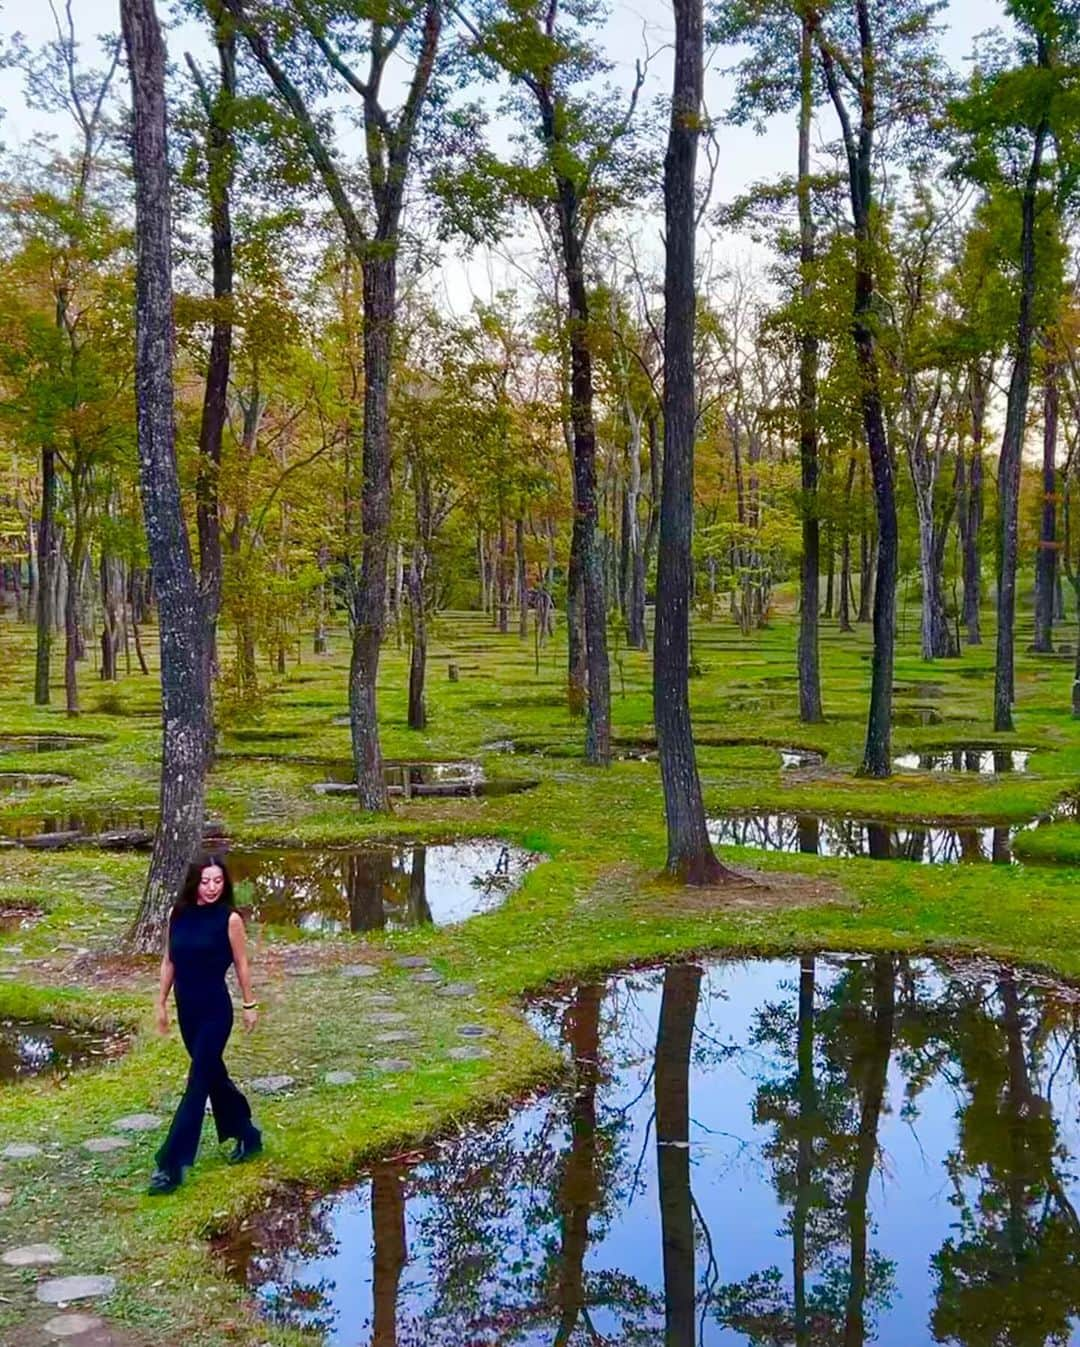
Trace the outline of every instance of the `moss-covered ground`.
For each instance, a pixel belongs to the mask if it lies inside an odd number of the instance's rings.
[[[383,751],[392,758],[481,758],[489,776],[539,777],[538,788],[518,795],[399,802],[391,819],[361,815],[348,800],[315,794],[320,765],[273,761],[274,757],[345,758],[347,635],[336,632],[328,656],[302,655],[283,677],[264,670],[264,699],[244,716],[227,716],[207,807],[238,843],[340,844],[375,836],[505,836],[547,857],[500,909],[453,928],[325,939],[286,930],[254,931],[255,975],[264,1013],[255,1035],[233,1037],[228,1059],[238,1080],[283,1073],[295,1078],[287,1094],[255,1100],[268,1142],[263,1159],[229,1169],[207,1129],[199,1162],[181,1191],[163,1201],[144,1196],[156,1135],[139,1132],[117,1153],[91,1156],[81,1145],[133,1112],[168,1113],[181,1088],[187,1061],[176,1034],[161,1040],[152,1031],[153,962],[125,958],[120,941],[138,903],[145,855],[0,849],[0,906],[40,909],[36,923],[0,932],[0,1017],[34,1016],[127,1028],[133,1039],[125,1057],[96,1069],[0,1086],[0,1144],[35,1142],[41,1155],[1,1162],[0,1248],[47,1241],[64,1251],[59,1273],[110,1273],[118,1290],[100,1306],[112,1342],[138,1344],[299,1343],[297,1334],[259,1322],[212,1252],[208,1236],[237,1224],[285,1183],[331,1185],[376,1154],[407,1147],[520,1093],[560,1066],[519,1017],[518,997],[549,981],[680,952],[716,948],[973,948],[1080,976],[1080,822],[1048,821],[1018,838],[1016,865],[928,865],[725,851],[748,881],[703,894],[663,883],[663,817],[657,765],[630,757],[601,772],[581,761],[582,725],[564,707],[565,645],[497,635],[479,614],[440,618],[431,652],[428,732],[404,729],[406,653],[389,643],[382,666]],[[707,809],[829,810],[864,817],[1018,822],[1047,816],[1080,779],[1080,730],[1069,716],[1072,659],[1019,654],[1015,735],[991,735],[992,645],[965,649],[962,660],[923,664],[909,620],[896,670],[896,751],[970,740],[1035,749],[1027,772],[999,778],[902,772],[882,783],[858,777],[869,672],[869,632],[841,635],[826,624],[822,647],[827,724],[799,725],[794,676],[795,618],[783,611],[769,628],[744,639],[727,620],[697,625],[694,707]],[[7,623],[0,633],[7,673],[0,699],[0,734],[71,731],[103,736],[67,752],[4,751],[0,770],[67,772],[73,783],[0,792],[0,821],[109,805],[152,809],[157,797],[157,678],[133,675],[106,687],[84,671],[84,715],[69,723],[58,688],[53,709],[31,707],[31,632]],[[620,741],[647,742],[651,733],[651,657],[620,648],[613,660],[614,722]],[[50,1311],[33,1300],[42,1271],[0,1268],[0,1343],[39,1343]],[[410,1069],[380,1072],[372,1012],[401,1012],[415,1039],[400,1050]],[[396,960],[421,954],[447,977],[476,984],[473,998],[448,999]],[[488,1056],[462,1062],[447,1055],[465,1021],[488,1027]],[[782,771],[777,746],[815,748],[826,755],[822,766]],[[342,964],[377,964],[377,976],[349,978]],[[352,1085],[326,1085],[328,1070],[353,1071]]]

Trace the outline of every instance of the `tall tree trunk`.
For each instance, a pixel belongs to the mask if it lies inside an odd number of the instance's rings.
[[[136,247],[136,408],[141,490],[147,539],[160,618],[163,731],[160,813],[148,877],[131,939],[145,953],[159,949],[165,921],[189,861],[201,841],[207,749],[203,708],[205,703],[202,606],[182,511],[174,443],[172,283],[169,168],[166,132],[165,49],[152,0],[121,0],[121,18],[132,88]]]
[[[641,455],[643,418],[628,409],[630,435],[625,527],[628,574],[627,579],[626,624],[627,643],[631,648],[645,651],[648,647],[645,612],[646,602],[646,568],[645,553],[639,519],[639,504],[641,496]]]
[[[77,520],[75,524],[71,556],[69,560],[69,582],[64,603],[64,627],[65,641],[64,664],[65,699],[66,713],[69,717],[76,717],[80,714],[77,675],[77,662],[80,655],[80,583],[85,546],[82,520]]]
[[[41,511],[38,532],[38,580],[36,614],[35,705],[48,705],[50,701],[50,659],[55,617],[54,608],[58,550],[58,542],[55,516],[57,491],[56,452],[52,446],[43,446],[41,453]]]
[[[363,535],[360,574],[354,599],[353,634],[349,684],[350,722],[355,775],[361,809],[377,812],[389,812],[389,798],[384,776],[376,706],[377,674],[385,625],[390,513],[390,457],[389,388],[396,301],[396,254],[384,246],[365,258],[362,271],[363,289],[364,403],[362,525]]]
[[[205,628],[203,647],[207,753],[212,756],[215,740],[213,693],[217,656],[217,626],[222,594],[222,556],[219,487],[232,349],[233,248],[230,195],[234,174],[233,109],[236,93],[235,32],[223,22],[223,13],[215,2],[209,7],[215,23],[220,82],[215,97],[211,97],[193,59],[187,61],[198,85],[206,119],[206,189],[210,212],[214,313],[199,432],[199,456],[195,490],[199,557],[199,582]]]
[[[983,460],[982,455],[990,374],[978,361],[969,370],[967,399],[971,418],[972,443],[970,464],[966,466],[962,445],[957,454],[957,512],[962,544],[963,602],[963,620],[967,633],[967,645],[981,644],[980,617],[981,589],[981,537],[983,506]]]
[[[1057,570],[1056,510],[1057,496],[1056,451],[1059,407],[1059,395],[1057,365],[1050,357],[1046,365],[1044,386],[1043,488],[1039,549],[1036,557],[1034,651],[1049,654],[1052,650],[1052,633],[1056,608]]]
[[[798,211],[800,238],[800,295],[801,299],[798,408],[801,481],[801,515],[802,549],[800,561],[800,616],[797,659],[798,667],[800,720],[805,723],[819,723],[824,719],[819,662],[819,605],[820,527],[818,500],[818,449],[817,404],[819,343],[812,311],[814,296],[815,233],[812,210],[810,144],[816,76],[812,48],[812,19],[808,5],[802,12],[800,51],[800,101],[798,143]]]
[[[851,529],[850,516],[853,487],[857,465],[854,453],[849,462],[848,470],[845,486],[841,552],[839,618],[839,631],[844,632],[852,632],[851,618],[852,596],[853,587],[851,573]]]
[[[515,521],[516,586],[519,612],[519,635],[523,640],[528,635],[528,615],[529,611],[524,519],[519,515]]]
[[[411,729],[422,730],[426,728],[425,678],[426,672],[427,637],[425,581],[433,523],[429,482],[425,474],[417,464],[412,475],[415,498],[415,532],[407,579],[410,614],[411,643],[408,706],[408,724]]]
[[[702,970],[693,964],[674,964],[665,969],[656,1045],[654,1075],[658,1189],[661,1224],[665,1314],[665,1347],[694,1347],[696,1332],[695,1236],[689,1148],[690,1112],[690,1058]],[[688,0],[675,0],[676,5],[684,5]]]
[[[505,517],[500,512],[497,572],[498,602],[498,629],[501,634],[507,634],[509,627],[509,614],[511,578],[507,524]]]
[[[832,619],[834,611],[835,577],[835,526],[831,523],[826,526],[826,584],[825,601],[822,616]]]
[[[704,885],[730,874],[717,860],[709,840],[694,746],[689,700],[689,611],[691,598],[694,458],[696,407],[694,352],[695,328],[695,175],[703,79],[703,0],[674,0],[675,26],[674,81],[669,135],[664,170],[665,234],[664,408],[664,451],[654,650],[653,702],[667,827],[667,871],[685,882]]]
[[[606,610],[602,561],[600,550],[596,485],[596,454],[591,353],[588,344],[588,303],[580,241],[576,234],[577,212],[565,204],[562,213],[565,263],[570,306],[571,386],[571,416],[573,427],[575,493],[574,541],[580,566],[587,677],[585,759],[589,764],[605,766],[610,763],[610,684],[606,632]]]
[[[1031,374],[1034,333],[1033,315],[1036,285],[1036,247],[1035,232],[1037,199],[1044,148],[1050,130],[1044,117],[1036,130],[1032,158],[1021,202],[1020,293],[1012,375],[1008,393],[1005,427],[999,459],[998,486],[1001,528],[1000,577],[998,588],[994,699],[994,731],[1012,731],[1012,705],[1014,698],[1014,639],[1018,542],[1018,514],[1021,460]]]
[[[828,90],[841,126],[848,170],[855,250],[854,297],[852,327],[860,387],[861,410],[870,461],[877,519],[877,576],[874,596],[871,692],[862,773],[883,778],[891,773],[891,710],[895,639],[895,610],[898,569],[898,531],[893,463],[885,422],[874,309],[874,241],[872,237],[874,135],[877,115],[875,82],[876,62],[869,0],[855,0],[855,16],[859,42],[859,124],[854,130],[840,88],[832,48],[822,40],[820,51]]]

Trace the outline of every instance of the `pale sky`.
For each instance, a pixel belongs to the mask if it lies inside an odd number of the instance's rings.
[[[652,99],[665,93],[671,72],[663,50],[672,38],[672,15],[664,0],[614,2],[603,40],[607,56],[614,63],[613,80],[618,82],[620,71],[629,87],[636,61],[648,50],[660,53],[652,63],[640,103],[647,116]],[[723,157],[715,183],[715,200],[733,199],[754,182],[794,172],[795,138],[791,117],[775,119],[762,136],[749,128],[725,127],[722,134]],[[942,14],[944,55],[958,69],[962,69],[975,35],[1003,21],[1000,0],[951,0]],[[25,109],[19,73],[0,69],[0,106],[6,111],[0,126],[0,142],[15,150],[30,136],[47,128],[44,118]],[[31,45],[38,45],[56,34],[48,0],[0,0],[0,43],[14,31],[21,31]],[[448,256],[442,274],[443,289],[454,308],[467,307],[471,290],[486,295],[490,287],[489,267],[477,259],[468,265]],[[77,33],[87,42],[88,57],[95,49],[94,35],[119,30],[118,0],[71,0]],[[735,53],[722,52],[716,55],[706,88],[707,107],[714,117],[721,115],[730,98],[731,81],[719,71],[735,60]],[[198,25],[188,24],[170,31],[167,38],[172,62],[182,62],[184,50],[205,50],[205,40]],[[649,252],[659,243],[657,238],[641,240]],[[834,136],[830,118],[822,130],[827,139]],[[750,251],[746,242],[732,244],[737,253]],[[169,12],[165,0],[159,0],[159,13]]]

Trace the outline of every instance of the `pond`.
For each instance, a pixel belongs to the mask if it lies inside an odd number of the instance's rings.
[[[293,925],[310,932],[334,933],[347,930],[357,932],[434,923],[442,926],[496,908],[539,860],[534,854],[498,840],[473,839],[447,843],[375,843],[348,849],[321,848],[233,851],[227,857],[233,881],[246,884],[236,901],[249,903],[257,920],[278,925]]]
[[[0,753],[51,753],[69,751],[98,744],[105,741],[105,736],[94,735],[46,734],[0,734]]]
[[[73,847],[92,847],[107,850],[145,850],[151,848],[157,821],[157,810],[150,808],[104,807],[100,808],[76,808],[70,813],[12,815],[0,817],[0,846],[20,846],[40,850],[55,850]],[[208,843],[220,841],[224,825],[218,820],[207,820],[203,836]]]
[[[715,844],[833,857],[942,863],[992,861],[998,863],[1011,863],[1013,827],[1002,824],[946,824],[933,821],[868,821],[837,815],[737,812],[708,819],[709,836]]]
[[[417,1163],[380,1163],[360,1183],[313,1203],[273,1204],[223,1246],[229,1268],[252,1289],[267,1316],[320,1331],[340,1347],[543,1347],[622,1343],[696,1347],[962,1344],[1063,1344],[1076,1341],[1080,1308],[1080,1067],[1075,1050],[1080,1011],[1075,991],[995,963],[952,963],[887,954],[671,965],[581,985],[536,1007],[533,1018],[564,1050],[575,1068],[564,1088],[450,1140]]]
[[[0,1081],[12,1081],[35,1075],[60,1073],[73,1068],[97,1064],[124,1051],[125,1041],[122,1036],[39,1021],[0,1019]]]
[[[988,745],[968,745],[938,746],[901,755],[895,759],[895,766],[905,769],[927,772],[965,772],[989,775],[1025,772],[1033,749],[1011,749]]]

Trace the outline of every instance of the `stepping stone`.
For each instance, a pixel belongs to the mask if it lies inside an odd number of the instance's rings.
[[[346,1070],[334,1070],[326,1073],[323,1080],[328,1084],[334,1086],[344,1086],[352,1084],[356,1082],[356,1076],[353,1072]]]
[[[117,1130],[125,1132],[142,1132],[155,1130],[161,1126],[163,1120],[156,1115],[145,1113],[140,1113],[126,1116],[116,1120],[113,1125]]]
[[[129,1138],[121,1136],[105,1136],[97,1138],[92,1138],[82,1143],[83,1149],[94,1154],[107,1154],[130,1146],[131,1142]]]
[[[429,961],[426,957],[420,956],[398,956],[394,961],[397,966],[403,968],[427,968],[429,965]]]
[[[417,1034],[408,1030],[390,1030],[375,1036],[372,1041],[377,1044],[388,1044],[404,1042],[415,1042],[418,1038]]]
[[[77,1300],[110,1296],[116,1290],[116,1281],[112,1276],[102,1275],[77,1276],[48,1279],[40,1283],[36,1289],[36,1297],[40,1303],[60,1305]]]
[[[374,1012],[367,1016],[370,1024],[391,1026],[406,1022],[408,1017],[405,1013],[387,1010]]]
[[[282,1092],[290,1088],[296,1083],[292,1075],[280,1074],[256,1078],[249,1082],[250,1089],[261,1094],[274,1094]]]
[[[9,1190],[0,1190],[0,1210],[10,1205],[13,1200],[13,1193]]]
[[[376,1007],[385,1007],[394,1008],[398,1003],[394,995],[383,993],[378,993],[369,996],[369,1005]]]
[[[487,1050],[476,1045],[469,1044],[450,1048],[446,1055],[453,1061],[471,1061],[486,1058],[490,1055]]]
[[[316,974],[320,969],[310,966],[285,966],[284,971],[285,975],[291,977],[301,977],[310,976]]]
[[[103,1327],[104,1321],[98,1316],[76,1313],[56,1315],[43,1325],[43,1331],[49,1336],[55,1339],[62,1339],[92,1333]]]
[[[42,1147],[32,1143],[9,1143],[0,1152],[0,1157],[13,1160],[20,1160],[33,1158],[42,1154]]]
[[[62,1261],[64,1256],[61,1250],[49,1244],[39,1243],[11,1248],[4,1252],[0,1259],[7,1267],[32,1267],[53,1265]]]
[[[411,981],[421,984],[441,984],[443,980],[441,974],[434,970],[427,970],[414,975]]]
[[[385,1073],[393,1073],[407,1071],[412,1069],[412,1064],[409,1060],[401,1059],[388,1058],[377,1061],[373,1064],[375,1070]]]
[[[352,964],[341,966],[341,974],[346,977],[353,978],[366,978],[376,976],[381,970],[376,966],[365,964]]]
[[[467,1024],[458,1027],[457,1032],[460,1036],[468,1038],[481,1038],[489,1036],[491,1031],[484,1026],[475,1024]]]
[[[439,989],[438,995],[457,998],[464,998],[476,995],[477,989],[475,985],[467,982],[451,982]]]

